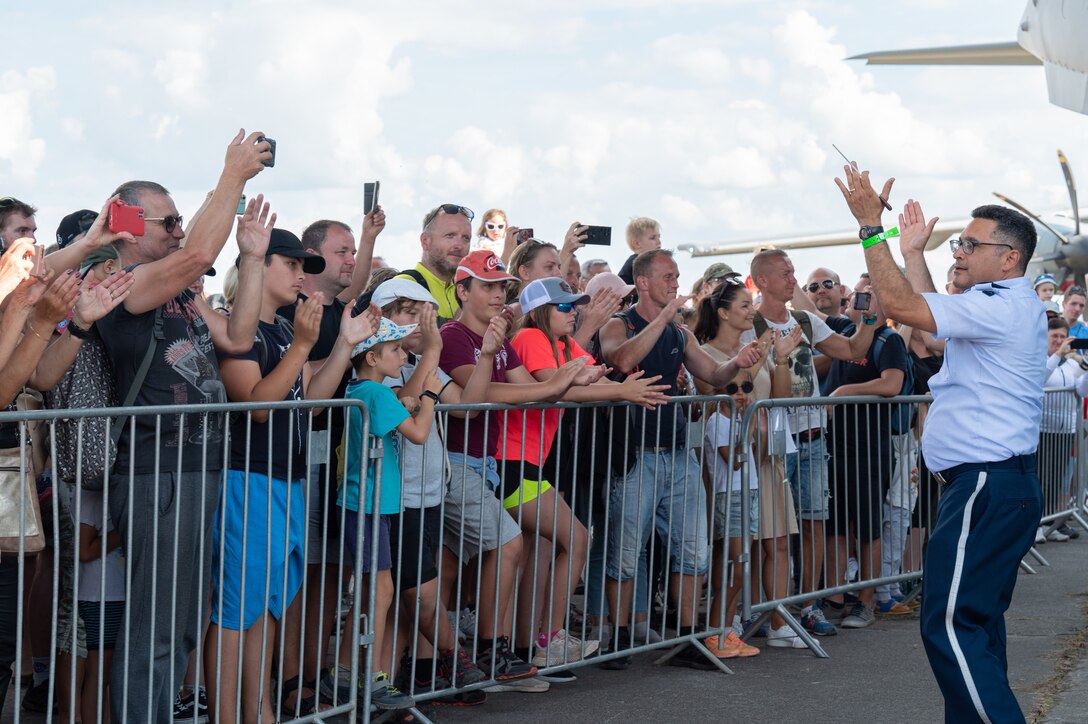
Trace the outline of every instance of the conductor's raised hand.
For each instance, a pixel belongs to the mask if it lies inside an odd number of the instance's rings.
[[[884,199],[888,199],[894,182],[894,177],[885,181],[882,192],[878,194],[871,184],[868,170],[861,172],[849,165],[844,166],[845,182],[836,177],[835,182],[842,193],[852,214],[861,226],[879,226],[884,208]]]

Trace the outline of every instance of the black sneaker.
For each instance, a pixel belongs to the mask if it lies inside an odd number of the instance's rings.
[[[459,688],[486,681],[488,677],[472,660],[463,647],[458,646],[455,653],[451,651],[440,658],[438,664],[438,675],[454,683]]]
[[[173,721],[178,722],[195,722],[199,724],[206,724],[208,720],[208,709],[206,692],[204,688],[200,687],[194,696],[194,691],[190,690],[183,696],[179,691],[175,698],[173,713]]]
[[[713,663],[698,649],[694,645],[688,644],[668,661],[670,666],[674,666],[683,667],[706,671],[716,670],[718,667]]]
[[[26,692],[22,700],[22,707],[25,711],[37,713],[47,713],[48,700],[49,694],[49,679],[46,679],[38,685],[29,687]],[[56,704],[54,701],[49,710],[56,711]]]
[[[616,645],[616,651],[622,651],[631,649],[634,645],[633,638],[633,633],[630,627],[624,627],[615,635],[618,639],[613,639],[611,643]],[[628,655],[615,658],[604,661],[599,664],[600,668],[607,670],[623,671],[629,668],[632,662],[632,655]]]
[[[494,648],[483,651],[478,655],[476,662],[478,666],[486,676],[488,671],[492,672],[492,678],[496,681],[508,681],[532,677],[537,674],[537,668],[521,659],[510,650],[508,637],[502,636],[495,639]],[[494,657],[494,670],[491,669]]]
[[[563,684],[577,682],[577,676],[569,670],[560,670],[562,671],[550,672],[546,671],[537,674],[537,678],[553,684]]]

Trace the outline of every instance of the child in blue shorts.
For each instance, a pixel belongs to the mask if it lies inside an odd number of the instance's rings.
[[[299,589],[303,578],[306,516],[303,481],[306,475],[306,443],[309,429],[308,410],[300,408],[234,414],[229,430],[229,460],[213,531],[213,583],[210,627],[204,651],[210,715],[215,722],[232,720],[238,708],[239,688],[243,719],[274,721],[271,669],[282,619]],[[312,373],[306,361],[319,335],[323,309],[323,297],[318,293],[297,307],[293,324],[275,313],[280,306],[295,303],[298,288],[307,274],[321,273],[325,264],[323,257],[307,252],[295,234],[271,227],[271,221],[242,227],[238,233],[263,234],[267,241],[263,267],[261,312],[252,348],[241,354],[219,352],[221,376],[231,402],[266,402],[330,398],[348,366],[353,345],[375,330],[368,314],[345,320],[332,353],[321,369]],[[298,705],[303,715],[314,711],[315,697],[298,690],[298,682],[284,681],[282,707],[293,713]],[[239,648],[241,658],[242,686],[238,686]],[[268,208],[265,204],[259,221],[266,222]]]
[[[362,416],[358,408],[350,408],[346,429],[346,470],[336,503],[343,508],[345,547],[354,550],[362,526],[362,580],[356,589],[359,593],[369,590],[369,575],[376,575],[377,602],[373,623],[375,634],[373,648],[376,653],[375,671],[370,686],[372,704],[381,709],[399,709],[415,706],[412,697],[395,688],[386,672],[393,667],[383,648],[387,617],[394,597],[389,529],[391,517],[401,514],[401,485],[399,451],[395,431],[412,443],[422,446],[428,438],[434,418],[434,406],[442,387],[434,368],[428,369],[423,385],[418,413],[413,417],[391,389],[382,384],[385,378],[399,375],[408,358],[400,341],[413,332],[417,325],[400,326],[383,317],[377,332],[354,347],[351,360],[357,379],[347,387],[346,398],[364,401],[369,417],[369,435],[382,441],[380,489],[376,497],[374,467],[367,467],[365,492],[361,486],[360,471],[364,463],[365,442],[362,436]],[[336,679],[337,693],[352,685],[350,666],[352,640],[342,637]],[[371,545],[377,545],[377,571],[371,571]],[[378,537],[371,541],[374,513],[378,514]]]

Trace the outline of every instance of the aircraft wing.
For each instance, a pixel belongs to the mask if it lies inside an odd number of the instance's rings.
[[[861,244],[856,230],[850,230],[823,234],[740,242],[727,245],[708,245],[680,244],[677,250],[690,252],[692,257],[701,257],[751,253],[755,253],[766,248],[789,250]],[[936,249],[951,236],[958,233],[964,229],[969,220],[938,221],[926,250]]]
[[[1014,41],[1009,42],[986,44],[871,52],[850,57],[848,60],[866,60],[868,65],[1043,65],[1041,60]]]

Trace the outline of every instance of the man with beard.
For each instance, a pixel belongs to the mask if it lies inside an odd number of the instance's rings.
[[[420,238],[423,254],[420,264],[396,277],[413,280],[427,288],[438,303],[437,317],[439,327],[457,316],[459,308],[455,289],[454,276],[458,265],[468,252],[472,238],[471,221],[475,216],[470,209],[459,205],[446,203],[432,209],[424,218]]]

